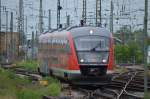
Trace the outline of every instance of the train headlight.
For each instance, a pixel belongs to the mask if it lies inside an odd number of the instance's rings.
[[[84,59],[81,59],[80,62],[84,62]]]
[[[92,35],[93,34],[93,30],[90,30],[90,34]]]
[[[108,61],[105,59],[103,59],[102,62],[105,63]]]

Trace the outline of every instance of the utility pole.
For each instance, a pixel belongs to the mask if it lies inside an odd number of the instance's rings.
[[[42,33],[43,31],[43,11],[42,4],[42,0],[40,0],[40,4],[39,15],[39,33]]]
[[[1,0],[0,1],[0,39],[1,37]],[[1,61],[1,56],[2,58],[1,49],[1,38],[0,41],[0,63]]]
[[[148,81],[146,80],[148,80],[147,76],[148,74],[147,61],[146,62],[147,58],[147,38],[148,40],[147,36],[147,32],[148,18],[148,0],[145,0],[145,8],[144,21],[144,28],[143,32],[144,30],[144,35],[143,39],[144,43],[144,92],[147,93],[148,89],[147,90],[148,86]]]
[[[51,10],[49,8],[49,19],[48,23],[49,21],[48,30],[51,30]]]
[[[36,31],[35,40],[35,44],[37,48],[38,46],[38,32]]]
[[[1,31],[1,0],[0,1],[0,33]],[[0,40],[0,44],[1,46],[1,42]]]
[[[13,44],[13,12],[11,12],[10,27],[11,38],[10,36],[11,40],[10,41],[10,53],[11,51],[10,55],[12,61],[13,59],[13,55],[14,57],[13,51],[14,53]]]
[[[113,5],[113,1],[111,0],[111,4],[110,13],[110,32],[113,33],[113,12],[114,8]]]
[[[34,56],[34,32],[32,30],[32,39],[31,44],[32,42],[31,46],[32,50],[31,51],[31,55],[33,56],[31,56],[33,60]]]
[[[13,30],[13,12],[11,12],[11,16],[10,23],[10,31],[12,34]],[[11,36],[12,36],[12,35],[11,34]]]
[[[22,46],[24,43],[24,38],[25,40],[24,35],[24,13],[23,0],[19,0],[19,12],[18,25],[18,31],[20,34],[19,41],[20,43],[18,44]]]
[[[28,19],[26,15],[25,22],[25,29],[27,35],[28,29]]]
[[[101,18],[102,20],[101,15],[101,0],[96,0],[96,26],[101,26],[102,25],[101,21],[102,22]]]
[[[57,29],[60,28],[61,24],[60,26],[60,12],[62,8],[60,5],[60,0],[57,0]]]
[[[6,41],[6,63],[8,63],[8,11],[6,11],[6,32],[5,36],[6,38],[5,37]]]
[[[26,38],[27,38],[27,33],[28,35],[27,31],[28,33],[27,28],[28,30],[28,25],[27,16],[25,16],[25,33],[24,34],[25,38]],[[25,54],[24,59],[27,60],[27,50],[28,46],[27,48],[28,43],[27,45],[27,39],[24,40],[26,41],[24,41],[25,43],[25,48],[24,46]]]
[[[67,27],[71,26],[70,25],[70,15],[67,15],[67,20],[66,24],[67,22]]]
[[[86,5],[86,0],[83,0],[83,8],[82,15],[83,25],[87,24],[86,23],[86,8],[87,10]]]

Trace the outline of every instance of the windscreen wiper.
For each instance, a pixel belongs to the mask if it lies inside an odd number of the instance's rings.
[[[95,51],[95,49],[101,45],[101,42],[97,43],[99,44],[95,44],[97,45],[91,49],[91,51]]]

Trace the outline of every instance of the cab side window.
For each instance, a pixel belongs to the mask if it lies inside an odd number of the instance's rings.
[[[65,47],[65,51],[69,54],[71,53],[70,44],[69,45],[69,41],[68,39]]]

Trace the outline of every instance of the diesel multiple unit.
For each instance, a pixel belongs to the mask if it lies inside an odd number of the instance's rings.
[[[112,33],[109,32],[103,28],[97,27],[73,27],[75,28],[71,28],[59,31],[59,30],[51,32],[52,33],[47,33],[40,35],[39,40],[38,58],[40,63],[39,71],[42,73],[54,75],[59,77],[71,79],[72,78],[76,78],[80,76],[99,76],[107,74],[107,72],[112,71],[113,65],[113,57],[114,59],[113,52],[113,38]]]

